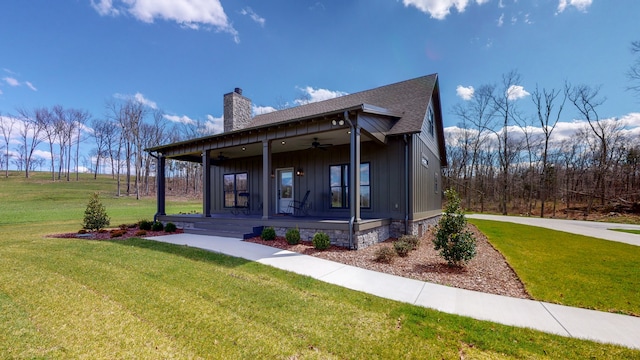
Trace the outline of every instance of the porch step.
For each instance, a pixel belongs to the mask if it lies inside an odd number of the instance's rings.
[[[239,225],[235,223],[219,223],[195,222],[192,228],[183,230],[186,233],[216,236],[236,238],[246,239],[260,235],[262,231],[263,226],[255,226]]]

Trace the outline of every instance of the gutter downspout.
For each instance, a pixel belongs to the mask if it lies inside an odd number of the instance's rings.
[[[405,235],[408,234],[409,210],[409,187],[410,183],[409,178],[409,147],[407,134],[403,134],[404,146],[404,156],[405,188],[404,192],[405,194],[405,209],[404,224],[405,230],[404,228]]]
[[[355,145],[353,142],[355,132],[355,128],[349,117],[348,111],[344,111],[344,118],[346,122],[347,122],[350,128],[351,133],[350,146],[350,163],[353,164],[353,160],[355,156]],[[349,249],[353,251],[353,237],[354,231],[355,213],[354,211],[350,211],[349,227],[348,236]],[[351,204],[350,208],[351,207],[355,204]]]

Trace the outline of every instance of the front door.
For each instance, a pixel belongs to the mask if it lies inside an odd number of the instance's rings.
[[[287,168],[285,169],[277,169],[276,172],[277,187],[276,192],[277,196],[276,203],[276,213],[290,213],[291,211],[290,206],[289,206],[294,199],[294,184],[293,180],[294,176],[293,168]]]

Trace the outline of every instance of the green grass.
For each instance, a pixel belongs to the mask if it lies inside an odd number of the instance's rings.
[[[510,223],[473,219],[468,221],[475,225],[487,236],[489,240],[504,256],[523,282],[530,295],[539,300],[572,306],[640,316],[640,247],[547,229]]]
[[[567,338],[450,315],[349,290],[256,263],[193,248],[137,239],[122,241],[97,241],[43,238],[43,235],[77,228],[90,192],[100,190],[107,196],[113,189],[107,178],[102,186],[94,183],[75,185],[39,183],[35,180],[8,179],[0,183],[0,195],[2,199],[0,235],[0,358],[34,359],[203,358],[233,359],[406,358],[434,359],[485,358],[640,358],[640,351]],[[154,202],[133,202],[120,198],[109,199],[106,211],[117,214],[118,222],[132,222],[142,217],[149,218],[154,213]],[[4,205],[13,210],[25,206],[42,216],[39,220],[6,211]],[[48,196],[32,189],[40,187],[47,188]],[[63,207],[81,208],[80,213]]]
[[[640,230],[626,229],[608,229],[614,231],[623,232],[627,233],[636,234],[640,235]]]

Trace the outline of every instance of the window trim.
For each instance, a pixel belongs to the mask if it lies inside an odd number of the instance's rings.
[[[329,177],[330,199],[329,208],[332,210],[340,210],[349,209],[349,173],[348,168],[350,164],[335,164],[333,165],[329,165]],[[371,163],[369,162],[362,162],[360,165],[362,175],[362,166],[365,165],[369,168],[368,184],[363,184],[361,180],[360,189],[361,189],[360,194],[362,194],[362,187],[368,188],[368,206],[363,206],[361,200],[360,209],[371,209],[372,207]],[[332,168],[340,166],[340,177],[341,181],[340,185],[333,186],[332,180]],[[333,192],[335,188],[340,188],[341,206],[333,206]]]
[[[244,193],[248,193],[249,189],[249,179],[248,172],[244,172],[230,173],[223,174],[223,196],[222,200],[223,204],[223,208],[227,209],[231,209],[239,207],[239,202],[240,198],[239,194]],[[244,175],[246,179],[246,189],[238,189],[238,175]],[[233,176],[233,191],[227,191],[225,187],[226,185],[226,176]],[[227,193],[233,193],[233,205],[229,206],[227,203]],[[245,201],[248,199],[244,199]]]

